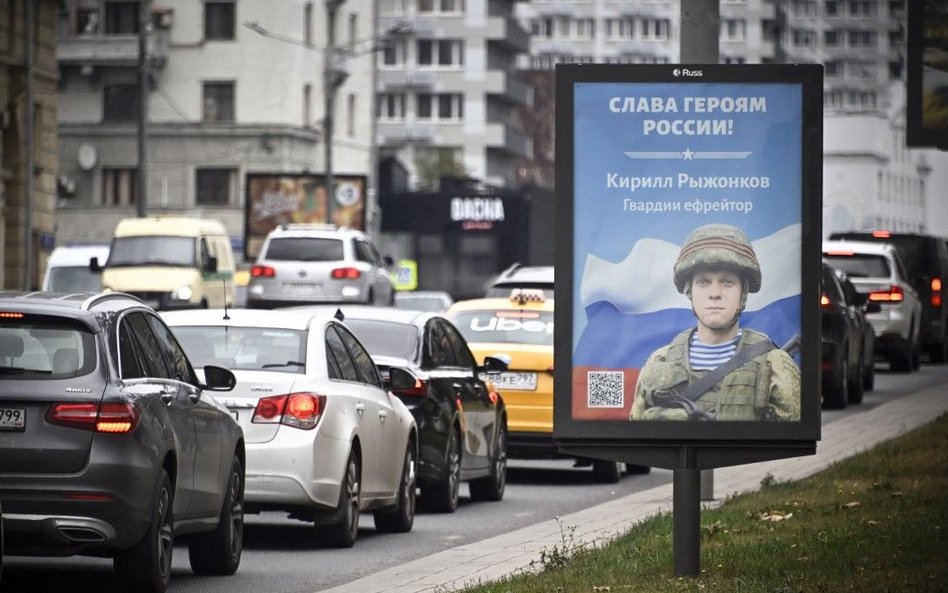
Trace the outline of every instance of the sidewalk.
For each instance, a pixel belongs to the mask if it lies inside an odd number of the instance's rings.
[[[561,517],[558,522],[553,519],[482,541],[457,547],[358,579],[334,588],[322,590],[322,593],[412,593],[453,591],[481,581],[492,581],[514,573],[529,570],[531,561],[539,560],[541,550],[563,545],[562,537],[569,529],[572,542],[606,543],[648,517],[660,512],[672,512],[672,484],[667,484]],[[716,500],[723,500],[732,495],[757,490],[762,479],[769,474],[778,481],[798,480],[820,471],[838,461],[926,424],[948,410],[948,401],[942,385],[879,406],[866,412],[848,416],[823,427],[815,455],[716,469],[714,473],[714,495]]]

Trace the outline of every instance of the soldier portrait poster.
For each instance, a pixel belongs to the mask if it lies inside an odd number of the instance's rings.
[[[805,232],[812,232],[811,209],[805,208],[805,144],[813,149],[812,139],[805,139],[804,113],[806,86],[787,67],[739,66],[622,66],[603,66],[601,70],[557,68],[557,76],[580,73],[560,87],[560,97],[569,93],[568,135],[563,135],[571,155],[568,206],[558,201],[558,216],[566,210],[572,241],[565,263],[558,252],[557,265],[570,265],[568,296],[570,391],[568,418],[572,421],[624,421],[633,435],[642,424],[679,424],[657,422],[629,423],[638,378],[651,354],[697,323],[690,300],[677,289],[673,269],[690,234],[707,225],[724,225],[742,232],[759,264],[760,288],[749,293],[738,326],[761,333],[789,352],[798,373],[804,355],[799,347],[803,333],[803,245]],[[807,84],[822,77],[818,66],[806,69]],[[800,401],[795,401],[796,414],[783,418],[799,422]],[[695,252],[699,260],[709,247],[703,246]],[[799,382],[794,397],[800,398]]]

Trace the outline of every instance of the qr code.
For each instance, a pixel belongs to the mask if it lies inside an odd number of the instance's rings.
[[[624,404],[624,373],[620,371],[588,371],[588,408],[622,408]]]

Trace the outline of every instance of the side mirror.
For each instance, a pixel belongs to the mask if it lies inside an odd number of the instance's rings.
[[[206,263],[206,271],[209,273],[213,273],[217,272],[218,268],[218,260],[216,256],[208,256]]]
[[[499,358],[490,356],[486,356],[484,360],[484,365],[478,369],[490,374],[498,374],[508,370],[508,364]]]
[[[230,391],[236,386],[236,377],[231,371],[222,367],[208,365],[203,368],[205,379],[205,384],[200,387],[212,391]]]
[[[98,256],[95,256],[90,258],[89,264],[89,268],[90,272],[95,273],[99,273],[103,270],[103,266],[99,262]]]
[[[880,303],[872,301],[867,301],[865,304],[865,309],[866,313],[879,313],[882,309]]]
[[[407,392],[412,390],[416,387],[417,379],[413,373],[401,367],[390,367],[389,372],[387,386],[391,392],[397,395],[401,393]]]

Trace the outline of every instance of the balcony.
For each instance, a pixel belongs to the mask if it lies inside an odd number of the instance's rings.
[[[411,144],[431,144],[435,141],[437,136],[434,125],[404,122],[392,122],[378,121],[377,126],[378,145],[389,147],[401,146]]]
[[[531,86],[518,78],[515,73],[511,73],[500,71],[489,71],[486,84],[484,90],[487,94],[500,97],[507,102],[517,105],[531,105],[533,97],[533,90]]]
[[[432,71],[422,71],[390,70],[380,69],[377,73],[377,85],[378,91],[383,92],[408,89],[429,90],[433,89],[436,81],[436,73]]]
[[[488,148],[493,149],[501,150],[516,156],[527,158],[533,158],[533,145],[532,138],[508,125],[500,123],[490,123],[486,125],[485,134],[485,144]]]
[[[530,35],[519,23],[514,20],[503,17],[488,17],[487,38],[490,42],[499,44],[513,51],[528,52],[529,50]]]
[[[60,65],[72,65],[114,67],[136,67],[138,63],[138,36],[134,34],[82,34],[78,35],[67,35],[60,38],[57,44],[57,60]],[[161,68],[166,60],[167,36],[164,31],[159,31],[148,38],[148,54],[152,57],[154,66]]]

